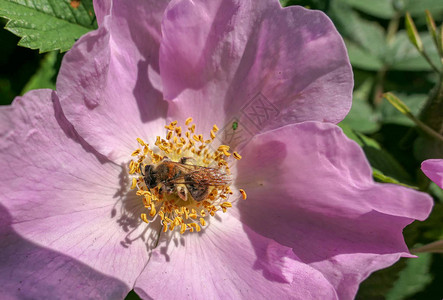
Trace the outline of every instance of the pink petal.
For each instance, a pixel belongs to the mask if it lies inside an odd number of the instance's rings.
[[[123,299],[129,291],[129,287],[122,282],[114,278],[106,276],[68,256],[36,245],[22,238],[10,227],[11,217],[4,207],[0,205],[0,292],[3,299],[85,299],[89,298],[100,299]]]
[[[107,162],[91,149],[85,149],[87,145],[83,144],[70,124],[66,122],[60,110],[57,97],[53,91],[47,90],[37,90],[15,99],[12,105],[3,110],[1,114],[0,124],[2,140],[0,152],[0,163],[2,171],[0,175],[0,181],[3,185],[3,198],[8,209],[13,211],[13,222],[20,222],[78,211],[85,211],[106,206],[112,207],[116,200],[114,195],[120,186],[119,179],[121,168],[111,163]]]
[[[103,24],[105,16],[106,16],[110,14],[112,4],[112,0],[93,0],[94,8],[94,12],[96,16],[98,25],[101,26]]]
[[[176,0],[169,5],[162,23],[163,37],[160,50],[160,66],[165,99],[173,100],[169,117],[181,120],[189,116],[199,120],[210,120],[209,124],[202,124],[204,132],[209,130],[214,122],[220,126],[228,123],[232,117],[236,117],[249,124],[253,131],[264,131],[291,123],[313,120],[337,123],[344,118],[350,108],[353,83],[351,68],[344,44],[329,18],[321,12],[294,6],[282,9],[276,0],[245,1],[234,0],[230,1]],[[265,98],[265,104],[257,100],[257,96]],[[260,116],[254,115],[254,109]]]
[[[81,38],[65,56],[57,80],[57,89],[64,112],[81,136],[99,152],[118,163],[127,163],[128,157],[137,147],[136,137],[146,140],[154,139],[156,135],[164,130],[167,105],[160,91],[158,59],[160,32],[160,19],[167,1],[126,1],[113,2],[111,15],[106,17],[99,30],[89,33]]]
[[[443,189],[443,159],[431,159],[424,161],[421,166],[422,171],[424,172],[426,176],[427,176],[441,188]]]
[[[352,299],[355,295],[359,283],[374,271],[391,265],[401,256],[409,256],[408,251],[402,236],[402,229],[415,219],[423,220],[429,215],[432,205],[432,200],[429,195],[396,185],[375,183],[372,179],[370,167],[360,147],[354,142],[346,138],[339,127],[325,123],[307,122],[281,128],[255,137],[246,147],[242,153],[243,159],[237,164],[237,179],[236,186],[245,189],[249,198],[238,205],[239,219],[259,234],[274,239],[279,243],[291,248],[301,261],[306,263],[320,271],[336,289],[340,299]]]
[[[301,262],[292,252],[290,248],[282,246],[271,239],[265,238],[255,233],[228,214],[221,214],[218,218],[214,218],[206,229],[198,234],[192,233],[174,237],[171,241],[164,237],[158,247],[153,252],[147,267],[137,280],[135,290],[142,298],[165,299],[282,299],[337,299],[335,291],[321,273]]]
[[[14,101],[12,106],[1,110],[0,131],[2,138],[0,153],[0,178],[2,194],[1,203],[11,215],[11,226],[20,236],[38,245],[74,257],[80,262],[108,276],[115,276],[131,287],[147,260],[146,242],[137,236],[145,226],[139,226],[140,220],[136,204],[142,205],[134,193],[127,194],[127,182],[122,175],[127,171],[102,157],[80,138],[63,116],[55,92],[48,90],[39,90],[30,92]]]

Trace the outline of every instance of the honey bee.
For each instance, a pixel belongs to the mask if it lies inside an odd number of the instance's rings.
[[[189,192],[193,199],[198,202],[204,200],[209,194],[210,187],[223,186],[229,184],[231,180],[230,176],[215,168],[205,167],[189,164],[186,163],[193,158],[184,157],[178,162],[171,161],[169,158],[165,157],[162,162],[155,165],[151,164],[145,165],[141,173],[147,188],[152,189],[160,185],[160,193],[164,190],[170,194],[175,192],[182,200],[187,201],[187,192]]]

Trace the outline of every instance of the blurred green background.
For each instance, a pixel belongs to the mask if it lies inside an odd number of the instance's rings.
[[[426,26],[425,9],[429,10],[439,27],[443,19],[443,0],[313,0],[309,1],[281,0],[282,6],[299,5],[324,11],[332,20],[343,37],[347,46],[354,73],[355,84],[353,106],[348,116],[340,125],[348,136],[358,142],[362,147],[374,170],[375,180],[396,182],[415,187],[432,195],[436,203],[430,218],[424,222],[416,222],[406,228],[404,234],[409,247],[414,248],[443,238],[443,191],[425,177],[419,169],[421,161],[429,156],[433,150],[424,150],[417,145],[420,137],[413,122],[399,112],[380,96],[384,92],[391,91],[403,100],[417,117],[431,90],[441,78],[408,40],[404,23],[406,11],[410,13],[420,33],[425,49],[433,63],[441,69],[438,53],[432,42]],[[393,266],[375,273],[361,285],[357,299],[443,299],[443,254],[419,254],[418,259],[403,259]],[[42,88],[55,88],[55,81],[63,54],[58,51],[54,51],[41,54],[36,50],[16,46],[20,38],[5,29],[0,29],[0,104],[7,105],[16,97],[31,89]],[[136,293],[132,292],[127,299],[137,299]],[[5,27],[6,19],[0,19],[1,28]],[[443,153],[434,151],[434,154],[443,158]]]

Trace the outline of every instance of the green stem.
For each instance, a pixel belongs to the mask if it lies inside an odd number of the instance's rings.
[[[419,52],[421,53],[421,54],[426,60],[432,68],[433,70],[439,74],[440,74],[440,71],[431,60],[430,58],[424,50]]]
[[[422,130],[430,136],[442,142],[443,142],[443,136],[421,121],[411,114],[407,114],[408,117]]]
[[[388,25],[386,39],[387,43],[391,43],[395,37],[396,34],[398,30],[399,24],[400,19],[401,15],[399,12],[397,12],[390,21]]]

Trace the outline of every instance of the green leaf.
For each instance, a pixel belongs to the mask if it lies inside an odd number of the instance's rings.
[[[403,102],[396,96],[393,94],[388,92],[383,94],[383,98],[387,99],[395,108],[403,114],[408,116],[411,115],[411,112],[408,106]]]
[[[415,126],[414,122],[407,117],[402,114],[393,106],[387,101],[382,101],[377,110],[379,114],[381,122],[385,124],[395,124],[412,127]],[[410,95],[398,93],[394,93],[410,108],[411,113],[414,115],[418,115],[425,102],[427,98],[427,94],[414,94]]]
[[[47,53],[41,62],[40,66],[36,73],[32,76],[28,82],[24,87],[21,93],[23,96],[27,91],[35,89],[40,89],[47,88],[55,90],[55,79],[57,72],[57,51]]]
[[[429,71],[433,69],[429,64],[411,43],[408,38],[406,31],[403,30],[398,32],[393,43],[390,45],[386,59],[391,70],[406,71]],[[437,49],[433,45],[432,38],[429,33],[420,33],[423,45],[426,45],[425,49],[427,54],[435,65],[440,65]]]
[[[45,52],[53,50],[58,50],[65,51],[69,50],[77,39],[86,33],[96,28],[95,18],[92,7],[92,0],[82,0],[80,5],[74,9],[70,4],[70,0],[0,0],[0,16],[10,20],[5,27],[7,29],[20,37],[19,45],[33,49],[39,49],[40,52]]]
[[[357,142],[362,148],[375,174],[375,178],[385,178],[389,177],[391,178],[389,182],[394,183],[399,183],[414,188],[414,187],[410,185],[412,181],[410,176],[398,161],[389,153],[380,146],[377,141],[351,129],[348,125],[341,123],[339,125],[347,137]]]
[[[340,32],[345,38],[347,40],[351,42],[361,49],[365,53],[382,60],[386,52],[386,46],[385,31],[383,27],[376,22],[369,21],[364,19],[357,13],[347,5],[342,2],[338,3],[335,1],[331,2],[330,15]]]
[[[439,45],[437,32],[437,28],[434,20],[429,10],[427,10],[425,11],[426,15],[426,24],[427,22],[428,31],[431,35],[435,45],[438,49]]]
[[[377,149],[381,149],[381,147],[378,142],[364,135],[357,132],[350,127],[346,124],[342,123],[337,124],[343,131],[346,136],[357,143],[358,145],[362,147],[366,145],[368,145]]]
[[[443,11],[443,1],[435,0],[404,0],[405,5],[404,7],[404,11],[408,11],[412,16],[424,16],[425,12],[426,8],[427,9],[433,13],[433,14],[438,15],[442,13]]]
[[[342,122],[350,127],[355,130],[365,133],[371,133],[376,131],[379,129],[378,118],[369,104],[367,100],[369,97],[373,83],[373,78],[367,78],[361,85],[356,88],[353,94],[353,101],[352,106],[350,111],[346,117]]]
[[[372,168],[373,172],[373,176],[376,181],[386,183],[391,183],[401,185],[410,188],[418,190],[419,188],[414,186],[408,185],[400,182],[394,178],[388,176],[384,174],[379,170],[375,168]]]
[[[405,25],[408,37],[412,44],[417,48],[419,52],[423,52],[423,44],[421,40],[413,20],[412,19],[409,13],[407,13],[406,16],[405,21]]]
[[[442,203],[443,203],[443,189],[441,189],[438,185],[433,182],[431,182],[429,186],[429,190],[432,195]]]
[[[399,271],[405,267],[405,259],[401,259],[400,261],[389,267],[372,273],[370,277],[363,282],[360,286],[356,298],[357,300],[380,299],[385,299],[386,294],[393,286],[398,277]]]
[[[352,66],[364,70],[377,71],[383,67],[383,61],[376,55],[372,53],[353,42],[345,39],[345,43],[348,51],[349,58],[351,62]]]
[[[340,1],[349,5],[363,12],[372,16],[385,19],[391,19],[395,15],[395,11],[391,2],[386,0],[373,0],[369,1],[355,0],[340,0]]]
[[[430,273],[430,271],[432,260],[432,255],[428,253],[425,253],[418,255],[418,258],[413,258],[407,259],[405,268],[401,270],[398,274],[399,277],[394,284],[393,288],[386,294],[386,300],[392,300],[405,299],[409,296],[412,296],[416,293],[421,291],[432,281],[433,277]]]
[[[139,294],[136,294],[134,290],[131,290],[125,298],[125,300],[138,300],[142,299],[137,295]]]

